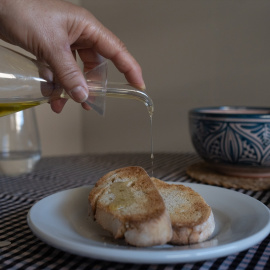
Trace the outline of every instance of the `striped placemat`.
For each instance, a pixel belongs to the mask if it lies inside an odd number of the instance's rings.
[[[152,166],[150,154],[109,154],[105,155],[85,155],[43,158],[40,162],[33,173],[15,178],[0,176],[0,241],[7,240],[12,243],[8,246],[0,248],[0,270],[10,269],[93,269],[97,270],[106,269],[163,270],[186,269],[270,269],[270,236],[260,243],[245,251],[222,258],[193,263],[164,265],[130,264],[123,264],[114,262],[91,259],[70,254],[47,245],[33,235],[27,224],[26,216],[33,204],[43,198],[58,191],[95,183],[98,179],[106,173],[117,168],[134,165],[144,167],[151,176]],[[170,154],[155,154],[154,165],[154,176],[165,181],[200,183],[190,178],[186,173],[186,168],[192,164],[201,161],[194,153]],[[253,191],[241,189],[237,189],[238,192],[244,193],[257,199],[270,207],[270,191]]]

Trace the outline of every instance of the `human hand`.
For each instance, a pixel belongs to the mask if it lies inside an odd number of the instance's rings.
[[[141,67],[127,50],[124,44],[111,32],[100,23],[91,13],[84,9],[67,2],[59,0],[23,0],[0,0],[0,38],[10,43],[21,47],[35,55],[39,61],[42,61],[50,66],[54,74],[55,78],[75,101],[80,102],[85,109],[90,109],[88,105],[84,102],[87,98],[88,94],[87,85],[83,75],[74,57],[76,50],[84,65],[84,71],[89,70],[99,64],[102,57],[109,59],[113,62],[119,71],[123,73],[130,84],[140,89],[144,89],[145,87],[142,75]],[[59,99],[51,102],[52,110],[58,113],[63,109],[66,99]]]

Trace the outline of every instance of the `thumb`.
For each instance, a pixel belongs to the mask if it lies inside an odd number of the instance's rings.
[[[55,76],[56,76],[57,80],[63,87],[67,93],[71,98],[77,102],[81,103],[85,101],[88,97],[88,88],[84,77],[81,70],[78,65],[75,59],[69,46],[68,45],[68,49],[59,48],[61,49],[55,49],[53,54],[47,59],[47,63],[49,64],[52,69]]]

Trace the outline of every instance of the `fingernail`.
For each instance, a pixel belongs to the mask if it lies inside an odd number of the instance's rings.
[[[147,89],[146,88],[145,84],[141,84],[143,85],[138,85],[137,88],[138,89],[143,91]]]
[[[137,89],[142,91],[146,90],[146,88],[145,84],[131,84],[131,86],[135,87]]]
[[[78,102],[84,102],[88,97],[87,91],[84,87],[80,86],[77,87],[70,91],[70,94],[73,99]]]
[[[144,83],[140,88],[142,90],[146,90],[146,87]]]

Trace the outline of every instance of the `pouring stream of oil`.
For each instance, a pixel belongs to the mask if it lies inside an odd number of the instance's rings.
[[[153,114],[149,113],[150,117],[151,138],[151,177],[154,177],[154,157],[153,142]]]
[[[143,102],[146,106],[148,110],[150,119],[150,124],[151,132],[150,130],[151,142],[151,175],[153,178],[154,174],[154,159],[153,140],[153,119],[154,105],[152,101],[148,95],[144,92],[134,90],[136,91],[129,90],[128,92],[122,91],[120,95],[119,90],[111,88],[110,87],[107,91],[106,96],[111,97],[120,98],[135,99]]]

